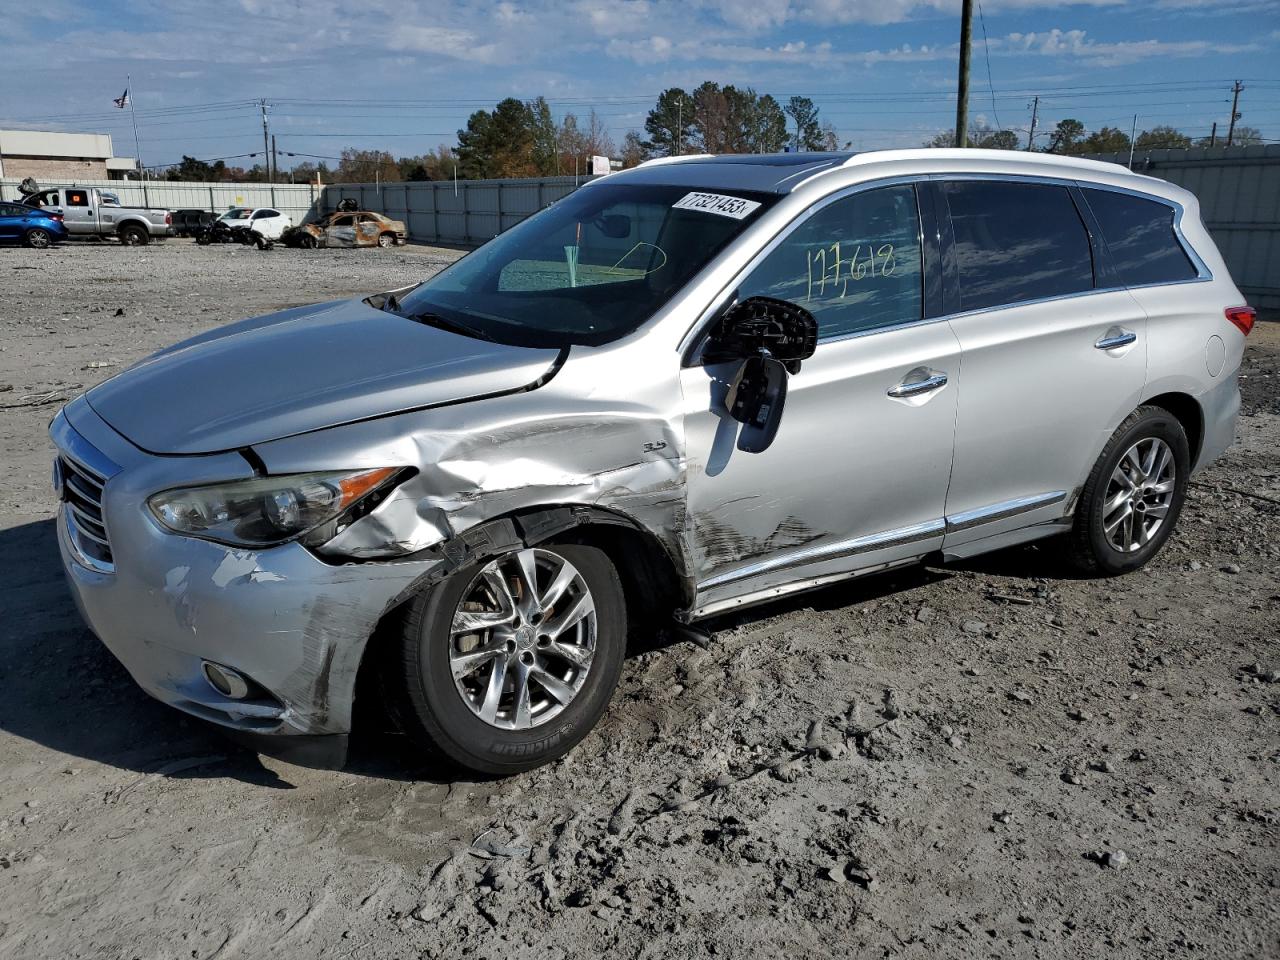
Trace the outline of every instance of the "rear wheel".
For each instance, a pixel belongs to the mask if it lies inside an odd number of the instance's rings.
[[[46,249],[52,245],[52,237],[47,231],[41,228],[32,228],[25,233],[24,238],[25,244],[29,247],[37,249]]]
[[[137,246],[146,245],[149,241],[149,233],[143,228],[135,224],[125,224],[119,228],[118,234],[120,242],[124,245],[129,246]]]
[[[487,774],[510,774],[536,767],[566,753],[592,729],[604,711],[620,676],[626,640],[625,600],[617,573],[605,552],[582,544],[552,544],[518,550],[460,571],[413,602],[399,637],[399,655],[393,666],[402,693],[400,719],[407,732],[464,767]]]
[[[1147,563],[1167,541],[1182,509],[1190,466],[1189,444],[1181,424],[1171,413],[1159,407],[1140,407],[1116,429],[1086,482],[1076,513],[1067,554],[1074,564],[1087,572],[1114,575],[1136,570]]]

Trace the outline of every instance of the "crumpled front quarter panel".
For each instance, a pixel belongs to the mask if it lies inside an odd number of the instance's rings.
[[[589,505],[621,514],[658,537],[683,575],[685,568],[685,458],[680,413],[677,355],[637,339],[598,349],[573,347],[563,368],[546,384],[531,391],[398,415],[255,446],[271,473],[351,467],[410,466],[419,471],[368,515],[358,520],[323,548],[326,556],[360,558],[402,556],[431,548],[488,520],[539,507]]]

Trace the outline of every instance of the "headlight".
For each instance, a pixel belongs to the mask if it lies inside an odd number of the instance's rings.
[[[356,472],[323,472],[287,475],[168,490],[149,497],[148,506],[158,521],[170,531],[234,546],[267,547],[300,538],[310,544],[327,542],[357,515],[365,514],[380,502],[392,485],[389,481],[402,470],[392,467]]]

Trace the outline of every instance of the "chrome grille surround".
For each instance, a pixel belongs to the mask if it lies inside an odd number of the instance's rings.
[[[61,501],[61,509],[69,543],[78,561],[87,568],[102,573],[113,573],[115,569],[109,534],[103,509],[103,491],[108,477],[63,450],[59,450],[54,467],[54,482]]]

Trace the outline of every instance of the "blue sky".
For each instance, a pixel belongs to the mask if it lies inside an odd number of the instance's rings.
[[[692,87],[706,78],[777,95],[808,94],[855,149],[917,145],[953,123],[959,0],[508,0],[467,3],[443,0],[43,0],[7,10],[0,45],[0,125],[112,133],[118,155],[134,154],[128,113],[111,107],[131,73],[145,163],[234,156],[262,148],[257,98],[266,98],[281,150],[324,156],[351,145],[413,155],[450,142],[471,111],[503,97],[547,95],[557,113],[598,111],[618,143],[629,128],[640,128],[655,95],[669,85]],[[1041,130],[1066,117],[1127,128],[1136,111],[1140,128],[1166,123],[1205,136],[1214,120],[1226,125],[1232,79],[1245,80],[1241,120],[1280,142],[1280,0],[1088,0],[1066,4],[1035,0],[983,0],[981,22],[975,17],[971,114],[991,125],[1027,132],[1031,96],[1041,92]]]

